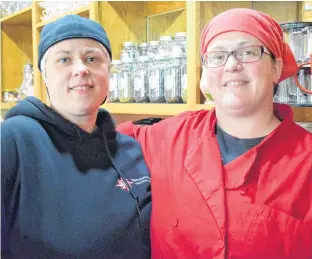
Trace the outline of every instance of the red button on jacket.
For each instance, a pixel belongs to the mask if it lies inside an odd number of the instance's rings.
[[[294,123],[290,107],[285,105],[275,105],[275,115],[282,120],[281,124],[259,144],[223,167],[217,141],[214,131],[216,122],[215,110],[205,111],[187,112],[175,117],[169,118],[151,126],[135,126],[131,123],[121,124],[117,130],[135,137],[141,144],[145,158],[152,175],[152,185],[153,205],[151,225],[152,258],[163,258],[167,259],[182,258],[189,259],[210,258],[219,259],[223,258],[240,259],[312,259],[312,134]]]

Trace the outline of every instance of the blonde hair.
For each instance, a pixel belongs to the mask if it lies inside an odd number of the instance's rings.
[[[43,56],[40,63],[40,67],[43,79],[46,85],[47,82],[46,69],[46,63],[48,55],[50,51],[50,48],[48,49],[47,50]]]

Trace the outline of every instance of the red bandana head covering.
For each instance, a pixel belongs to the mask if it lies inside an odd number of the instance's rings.
[[[287,78],[292,76],[297,73],[298,66],[291,50],[287,43],[283,42],[283,32],[279,24],[272,18],[268,15],[261,12],[250,9],[237,8],[235,9],[231,9],[220,14],[213,18],[209,24],[204,29],[201,38],[201,54],[205,53],[210,42],[217,36],[223,33],[235,31],[247,33],[255,37],[264,44],[265,47],[273,54],[275,58],[281,58],[283,61],[283,68],[279,82],[280,82]]]

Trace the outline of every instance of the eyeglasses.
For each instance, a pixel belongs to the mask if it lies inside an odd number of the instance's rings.
[[[209,51],[202,55],[202,59],[204,64],[207,68],[215,68],[224,65],[227,61],[230,55],[234,55],[233,56],[238,62],[243,63],[252,63],[257,61],[260,60],[263,55],[263,53],[270,55],[275,61],[275,57],[270,53],[265,51],[263,46],[253,45],[250,46],[242,47],[230,52],[226,51]]]

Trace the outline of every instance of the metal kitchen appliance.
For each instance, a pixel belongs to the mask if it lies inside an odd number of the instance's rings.
[[[295,57],[298,64],[298,73],[294,77],[286,79],[280,83],[276,94],[274,100],[277,102],[287,103],[291,105],[298,106],[312,106],[312,84],[311,77],[312,43],[312,22],[295,22],[293,23],[287,23],[281,24],[284,34],[285,41],[288,43]]]

